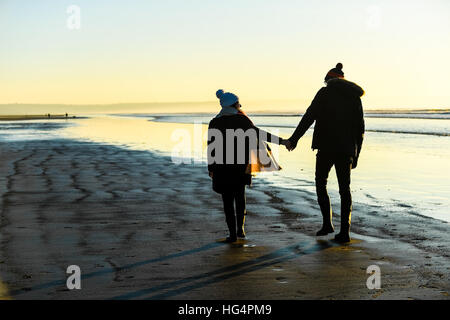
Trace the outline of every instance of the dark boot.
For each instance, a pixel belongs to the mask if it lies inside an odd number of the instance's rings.
[[[245,215],[239,215],[237,218],[237,237],[244,238],[246,237],[244,229],[245,219]]]
[[[335,231],[332,222],[332,210],[330,205],[330,201],[328,197],[328,195],[324,196],[322,194],[322,199],[319,199],[319,204],[320,206],[323,219],[323,223],[322,227],[316,234],[316,236],[324,236]]]
[[[236,231],[236,220],[234,206],[234,195],[231,193],[226,193],[222,194],[224,206],[225,215],[226,221],[229,231],[229,236],[226,238],[226,242],[234,242],[237,240]]]
[[[336,234],[334,240],[340,243],[347,243],[351,241],[350,235],[349,234],[341,231],[340,233]]]
[[[227,237],[226,242],[233,242],[237,241],[236,228],[236,221],[234,216],[231,216],[227,215],[226,217],[226,221],[229,231],[229,237]]]
[[[350,186],[351,162],[352,161],[345,157],[339,160],[335,165],[339,186],[339,190],[341,201],[341,226],[340,233],[336,235],[335,240],[342,243],[350,242],[350,227],[351,223],[352,201]]]
[[[245,185],[238,187],[235,194],[236,209],[237,231],[237,236],[241,238],[245,237],[244,227],[246,210],[245,186]]]
[[[341,228],[339,234],[336,235],[335,238],[336,241],[342,243],[346,243],[351,241],[350,235],[351,215],[351,205],[349,210],[341,212]]]
[[[334,232],[334,228],[331,224],[331,226],[327,226],[323,225],[321,229],[316,233],[316,236],[324,236]]]
[[[332,213],[331,209],[330,200],[327,191],[327,181],[329,172],[333,165],[333,158],[327,153],[321,152],[320,149],[317,154],[316,167],[315,177],[317,198],[321,211],[323,219],[323,225],[321,229],[315,234],[318,236],[323,236],[328,234],[334,232],[334,228],[332,224]]]

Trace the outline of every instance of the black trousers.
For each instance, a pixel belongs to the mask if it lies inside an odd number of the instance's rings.
[[[318,201],[322,213],[324,225],[332,223],[332,213],[330,201],[327,190],[327,183],[329,172],[334,165],[338,181],[340,197],[341,199],[341,232],[348,232],[350,227],[351,222],[352,200],[350,187],[351,179],[351,175],[352,157],[346,155],[335,153],[326,152],[319,150],[316,157],[316,170],[315,174],[316,190]]]
[[[222,199],[223,199],[226,222],[231,236],[236,236],[236,231],[242,231],[246,211],[245,184],[236,187],[232,190],[227,191],[222,194]]]

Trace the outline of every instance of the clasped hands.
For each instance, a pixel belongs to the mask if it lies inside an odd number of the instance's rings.
[[[280,138],[280,145],[284,145],[288,151],[292,151],[296,148],[297,144],[297,141],[294,142],[290,137],[290,139],[286,139]],[[213,172],[209,171],[209,174],[210,178],[213,178],[214,176]]]
[[[295,143],[292,138],[286,139],[280,138],[280,144],[285,146],[288,151],[292,151],[296,148],[297,144],[296,140]]]

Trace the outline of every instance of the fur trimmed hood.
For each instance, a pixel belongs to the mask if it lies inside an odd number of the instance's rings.
[[[342,90],[352,95],[356,95],[359,97],[363,96],[365,92],[362,88],[355,83],[352,82],[341,78],[334,78],[327,81],[327,87],[338,88],[336,89]]]

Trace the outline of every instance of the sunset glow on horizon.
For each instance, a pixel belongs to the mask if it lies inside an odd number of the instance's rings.
[[[102,104],[152,102],[214,101],[216,89],[222,88],[235,93],[254,110],[261,105],[255,102],[288,101],[305,108],[322,85],[325,73],[339,62],[343,63],[346,78],[359,84],[365,89],[364,106],[370,108],[450,108],[450,93],[448,83],[450,48],[448,37],[450,33],[450,2],[444,0],[424,1],[324,1],[320,2],[294,1],[236,1],[125,1],[87,0],[53,1],[0,0],[0,104],[21,103],[60,104]],[[80,9],[80,29],[70,29],[67,23],[73,13],[67,11],[72,4]]]

